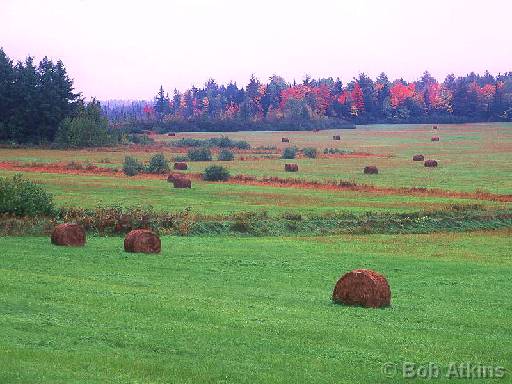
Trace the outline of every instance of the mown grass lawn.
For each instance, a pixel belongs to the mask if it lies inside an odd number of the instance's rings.
[[[512,239],[510,230],[493,232],[401,236],[383,235],[300,238],[164,237],[162,255],[125,254],[122,249],[122,238],[89,238],[86,248],[64,248],[51,246],[47,238],[0,238],[0,383],[292,383],[404,382],[400,377],[386,378],[380,370],[385,362],[432,362],[445,366],[450,362],[469,362],[504,366],[508,371],[503,382],[510,382],[512,317]],[[393,292],[392,307],[384,309],[367,309],[333,305],[329,299],[337,277],[354,268],[373,268],[387,276]]]

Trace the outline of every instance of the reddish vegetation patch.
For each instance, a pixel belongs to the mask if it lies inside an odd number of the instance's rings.
[[[175,163],[174,164],[174,169],[177,170],[187,170],[188,168],[188,167],[187,163],[183,162],[177,162]]]
[[[331,154],[323,154],[318,157],[321,158],[345,158],[343,159],[352,158],[366,158],[370,157],[385,158],[392,158],[393,156],[394,155],[386,154],[375,154],[364,152],[352,152],[354,153],[350,153],[344,154],[345,153]]]
[[[356,305],[376,308],[389,306],[391,302],[391,291],[388,283],[384,276],[374,271],[365,269],[358,269],[347,273],[338,280],[333,291],[332,299],[335,303],[349,305]]]
[[[285,164],[285,171],[288,172],[298,172],[298,164]]]
[[[420,154],[417,154],[413,156],[413,161],[423,161],[424,159],[424,155]]]
[[[404,187],[400,188],[382,187],[364,184],[359,185],[351,182],[343,181],[309,181],[301,179],[292,178],[266,177],[259,179],[253,176],[243,175],[237,175],[230,178],[229,183],[262,186],[297,188],[323,190],[345,190],[388,195],[425,196],[483,200],[502,202],[512,202],[512,195],[502,195],[485,192],[477,192],[473,193],[467,192],[449,191],[438,189],[416,188],[408,188]]]
[[[105,168],[92,165],[83,168],[71,167],[70,168],[69,163],[33,163],[25,164],[14,162],[0,162],[0,169],[7,170],[20,170],[30,172],[41,172],[63,174],[73,174],[77,175],[80,174],[91,175],[106,174],[110,175],[123,174],[114,168]]]
[[[129,232],[126,236],[124,242],[124,248],[126,252],[139,253],[160,253],[161,249],[161,242],[158,236],[151,231],[147,229],[137,229]]]
[[[427,167],[436,167],[438,166],[438,162],[435,160],[427,160],[424,162],[424,166]]]
[[[86,235],[85,231],[83,227],[77,224],[71,223],[64,223],[56,226],[52,232],[51,237],[51,243],[55,245],[64,246],[81,246],[85,245],[86,239]]]
[[[365,166],[363,171],[365,175],[366,174],[378,174],[378,168],[376,166],[372,165],[373,166]]]

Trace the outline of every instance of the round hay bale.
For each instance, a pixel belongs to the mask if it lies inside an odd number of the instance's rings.
[[[191,179],[183,177],[179,177],[175,179],[174,178],[173,184],[174,188],[191,188]]]
[[[363,169],[364,174],[378,174],[378,168],[376,166],[372,165],[373,166],[368,166],[364,167],[364,171]]]
[[[433,160],[429,159],[424,162],[424,166],[427,167],[436,167],[438,166],[438,162],[435,160]]]
[[[420,154],[415,154],[417,155],[414,155],[412,159],[414,160],[412,161],[424,161],[424,155]]]
[[[146,229],[137,229],[129,232],[126,236],[124,240],[124,249],[126,252],[139,253],[160,253],[161,249],[161,242],[158,236],[150,230]]]
[[[437,136],[433,136],[431,139],[432,142],[436,142],[440,140],[441,139]]]
[[[169,135],[168,136],[172,137],[176,136],[176,133],[172,132],[171,132],[167,134]]]
[[[80,225],[72,223],[64,223],[56,226],[53,230],[51,236],[51,243],[55,245],[64,246],[84,246],[86,242],[86,234],[84,228]]]
[[[285,164],[285,171],[288,172],[298,172],[298,164]]]
[[[388,283],[385,277],[374,271],[366,269],[358,269],[347,273],[338,280],[333,291],[332,298],[333,302],[340,304],[361,306],[366,307],[371,307],[375,308],[389,306],[391,302],[391,291]]]
[[[187,170],[188,168],[188,166],[186,162],[175,162],[173,168],[176,170]]]
[[[288,143],[289,142],[289,138],[286,138],[284,137],[280,140],[284,143]]]
[[[167,180],[169,183],[173,183],[175,179],[182,178],[185,176],[183,174],[177,173],[170,173],[168,176]]]
[[[341,139],[340,135],[334,135],[333,138],[333,140],[341,140]]]

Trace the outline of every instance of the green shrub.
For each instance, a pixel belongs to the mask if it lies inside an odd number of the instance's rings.
[[[191,161],[211,161],[212,159],[212,155],[210,149],[209,149],[205,147],[201,147],[203,148],[194,149],[190,149],[188,152],[187,156],[190,160]]]
[[[216,165],[213,165],[206,168],[203,175],[203,179],[209,181],[226,181],[228,180],[230,176],[229,172],[225,167]]]
[[[283,152],[281,158],[284,159],[293,159],[296,157],[297,149],[296,147],[287,147]]]
[[[134,144],[146,145],[150,145],[155,143],[154,139],[145,134],[140,135],[136,134],[131,134],[129,135],[128,136],[128,141]]]
[[[144,166],[140,161],[135,158],[130,156],[126,156],[123,165],[123,171],[125,175],[130,176],[134,176],[144,171]]]
[[[22,174],[17,174],[10,178],[4,178],[0,177],[0,213],[13,214],[17,216],[23,216],[52,215],[54,211],[53,197],[41,186],[31,181],[22,178]]]
[[[176,162],[184,162],[189,161],[189,160],[188,156],[184,155],[178,155],[173,158],[173,160]]]
[[[243,140],[239,141],[230,139],[230,138],[224,136],[222,137],[213,138],[205,139],[183,138],[172,142],[168,145],[175,147],[208,147],[231,148],[246,149],[250,149],[249,143]]]
[[[304,156],[305,156],[309,158],[316,158],[317,156],[317,152],[316,148],[310,147],[306,147],[308,148],[304,148],[303,151]]]
[[[218,158],[219,161],[230,161],[234,160],[234,156],[233,152],[230,151],[225,149],[225,150],[220,151]]]
[[[170,168],[169,169],[169,164],[165,157],[163,153],[159,153],[152,156],[146,169],[146,172],[154,174],[162,174],[168,172]]]
[[[103,115],[99,101],[94,100],[84,106],[83,104],[79,108],[78,114],[74,117],[64,119],[60,125],[56,137],[56,143],[58,146],[75,148],[90,147],[111,146],[117,144],[119,140],[118,134],[109,127],[108,119]]]

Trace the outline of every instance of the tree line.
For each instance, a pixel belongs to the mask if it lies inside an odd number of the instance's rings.
[[[281,76],[273,75],[265,84],[253,76],[244,88],[232,82],[226,85],[219,85],[212,78],[202,87],[193,87],[182,92],[175,90],[171,96],[161,87],[153,102],[113,103],[104,105],[104,110],[112,121],[124,125],[183,129],[214,130],[220,126],[224,129],[231,127],[238,129],[275,129],[281,125],[287,128],[306,129],[328,127],[346,122],[358,124],[381,123],[420,123],[512,121],[512,72],[494,76],[487,72],[482,75],[473,73],[459,77],[450,74],[441,83],[426,71],[417,81],[409,82],[400,79],[391,81],[383,72],[375,80],[363,74],[344,85],[340,79],[326,78],[314,79],[308,76],[300,83],[287,83]]]
[[[119,135],[110,129],[108,120],[104,114],[98,101],[93,100],[87,104],[81,97],[81,93],[74,93],[73,82],[69,77],[62,61],[53,62],[45,56],[37,65],[30,56],[23,61],[13,62],[0,47],[0,142],[13,144],[44,145],[53,145],[65,147],[80,147],[108,145],[117,142]]]

